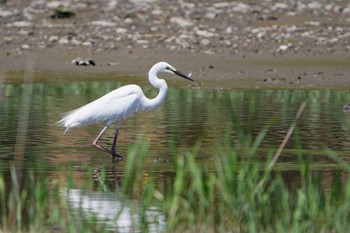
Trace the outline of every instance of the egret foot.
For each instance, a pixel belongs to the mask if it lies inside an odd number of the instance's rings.
[[[113,160],[114,162],[115,160],[116,157],[118,161],[123,161],[124,159],[124,157],[120,155],[115,153],[116,154],[112,154]]]

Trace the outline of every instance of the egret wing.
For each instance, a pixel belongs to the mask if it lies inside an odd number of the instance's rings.
[[[125,119],[136,111],[138,105],[138,101],[139,97],[137,94],[133,93],[123,97],[117,97],[109,99],[109,101],[103,104],[104,107],[99,109],[99,111],[96,111],[95,122],[107,121],[107,125],[113,122],[117,119]]]

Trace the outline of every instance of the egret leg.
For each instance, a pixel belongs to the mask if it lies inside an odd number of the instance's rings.
[[[123,160],[123,156],[120,155],[116,153],[116,146],[118,134],[119,129],[119,125],[118,124],[116,130],[115,135],[113,141],[112,147],[111,149],[111,153],[113,157],[113,164],[115,161],[115,157],[118,157],[119,160]]]
[[[101,137],[107,129],[108,127],[108,125],[106,125],[101,131],[99,134],[92,143],[94,147],[112,155],[113,162],[115,162],[115,157],[118,157],[120,161],[121,159],[122,161],[123,157],[116,153],[115,150],[117,138],[117,134],[118,130],[117,128],[116,134],[113,141],[112,149],[111,151],[99,145],[98,142]]]
[[[107,153],[112,154],[110,153],[112,152],[107,149],[103,147],[98,144],[97,145],[98,141],[104,133],[107,130],[108,126],[105,126],[101,131],[97,137],[95,139],[92,144],[92,145],[98,149],[99,149]]]
[[[111,150],[112,154],[115,154],[116,150],[116,145],[118,133],[118,129],[117,127],[113,141],[112,147]]]

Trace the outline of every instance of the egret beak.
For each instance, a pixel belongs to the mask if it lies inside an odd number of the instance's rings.
[[[176,70],[173,70],[174,73],[179,76],[189,80],[191,81],[195,81],[189,77],[181,72]]]

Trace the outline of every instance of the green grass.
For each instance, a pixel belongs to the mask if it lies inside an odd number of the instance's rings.
[[[291,186],[285,181],[283,172],[268,169],[269,163],[274,151],[266,158],[265,166],[258,165],[252,161],[255,155],[250,153],[253,149],[249,146],[238,149],[229,143],[220,152],[215,160],[215,170],[208,170],[195,160],[201,146],[199,142],[192,148],[183,153],[174,154],[175,159],[174,168],[175,177],[162,191],[156,187],[156,176],[150,173],[147,183],[141,184],[144,163],[147,153],[147,148],[139,140],[130,149],[125,165],[120,192],[138,200],[137,212],[141,219],[141,227],[146,233],[148,226],[146,214],[148,206],[158,206],[166,218],[167,223],[165,231],[170,232],[346,232],[350,218],[350,180],[347,176],[350,166],[333,152],[329,151],[329,158],[339,164],[339,168],[331,171],[332,182],[325,187],[325,182],[322,178],[322,171],[315,171],[310,168],[310,161],[299,152],[300,171],[295,173],[299,178],[300,182]],[[89,217],[81,216],[70,208],[60,194],[60,188],[57,181],[48,180],[44,178],[36,178],[33,172],[29,171],[20,186],[15,167],[11,167],[10,174],[1,171],[0,181],[1,231],[40,232],[50,232],[54,229],[66,232],[103,232],[108,230],[104,225],[99,223],[93,215]],[[241,157],[242,150],[251,156]],[[257,141],[252,141],[250,145],[258,145]],[[69,187],[74,187],[74,182],[70,181]],[[93,185],[92,181],[87,181],[87,186]],[[263,178],[266,182],[261,185]],[[256,140],[262,139],[258,136]]]

